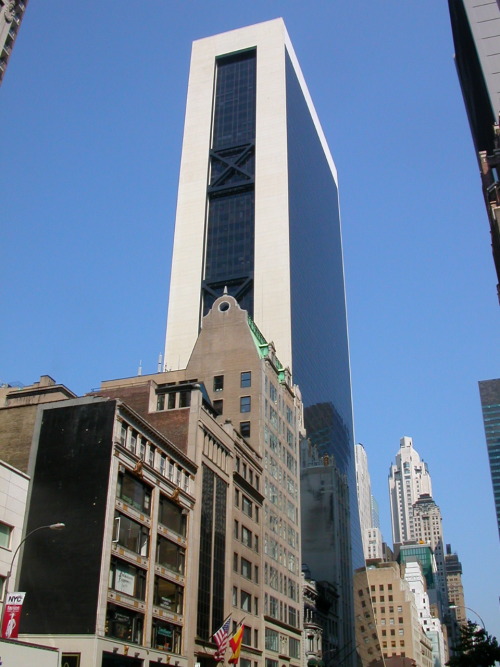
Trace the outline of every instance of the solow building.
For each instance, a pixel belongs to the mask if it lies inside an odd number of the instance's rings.
[[[336,168],[283,19],[278,19],[194,41],[191,59],[175,227],[165,353],[166,369],[186,368],[204,318],[217,298],[228,292],[246,310],[267,341],[273,341],[284,368],[289,368],[303,395],[305,424],[310,438],[322,454],[334,455],[339,471],[346,477],[350,498],[350,538],[348,548],[355,568],[363,564],[354,467],[354,438],[342,244]],[[352,567],[344,598],[352,594]],[[321,550],[325,563],[336,557]],[[320,554],[305,554],[305,561],[316,559]],[[312,576],[318,581],[322,575],[312,570]]]
[[[350,496],[346,476],[339,470],[334,456],[325,454],[320,456],[317,448],[307,439],[302,439],[301,444],[301,501],[302,523],[302,546],[306,565],[320,582],[327,582],[334,585],[336,593],[332,606],[327,615],[330,622],[324,629],[323,636],[324,650],[335,651],[343,647],[355,648],[352,589],[347,586],[352,579],[350,546],[349,511]],[[348,665],[354,658],[355,650],[347,662]]]

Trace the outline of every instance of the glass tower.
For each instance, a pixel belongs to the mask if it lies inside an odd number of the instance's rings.
[[[199,40],[193,44],[179,184],[166,339],[165,369],[186,368],[205,315],[217,297],[227,290],[250,315],[266,339],[273,342],[283,367],[289,367],[302,392],[307,436],[322,455],[332,455],[339,472],[348,481],[350,521],[349,563],[341,564],[351,570],[364,564],[357,506],[354,460],[354,441],[341,231],[336,169],[283,21],[279,19]],[[314,579],[323,579],[321,572],[311,572]]]

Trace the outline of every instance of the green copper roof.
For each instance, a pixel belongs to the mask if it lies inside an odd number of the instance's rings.
[[[248,315],[248,324],[261,359],[262,358],[270,358],[269,344],[251,317]],[[280,382],[285,382],[285,369],[277,357],[274,354],[272,360],[276,368],[277,368],[278,378]]]

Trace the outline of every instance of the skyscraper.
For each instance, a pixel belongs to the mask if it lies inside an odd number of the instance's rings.
[[[371,484],[366,451],[362,444],[355,444],[355,462],[358,503],[362,541],[365,560],[371,559],[382,558],[382,538],[377,515],[375,524],[373,520],[373,510],[374,506],[378,507],[376,501],[371,493]]]
[[[267,340],[274,342],[284,367],[289,367],[302,392],[305,408],[305,421],[309,439],[323,454],[333,454],[338,468],[348,478],[351,510],[356,507],[353,427],[341,233],[336,170],[309,93],[283,21],[278,19],[194,42],[192,53],[178,196],[165,355],[165,368],[185,368],[200,329],[202,317],[225,289],[248,312]],[[358,514],[351,511],[352,554],[356,566],[363,563]]]
[[[493,492],[499,533],[500,535],[500,379],[485,381],[480,381],[479,386],[485,432],[493,488]]]
[[[400,441],[400,447],[395,464],[391,465],[389,476],[389,486],[393,540],[394,544],[416,539],[414,529],[413,507],[421,495],[425,494],[432,495],[431,480],[426,463],[421,459],[418,453],[413,447],[412,438],[404,436]]]
[[[480,168],[482,186],[490,227],[493,256],[498,280],[497,291],[500,300],[500,184],[498,177],[498,167],[500,167],[499,149],[500,75],[500,6],[496,0],[448,0],[455,52],[455,61],[468,117],[476,154]]]

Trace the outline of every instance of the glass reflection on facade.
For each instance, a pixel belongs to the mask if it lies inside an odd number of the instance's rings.
[[[483,381],[479,382],[480,393],[484,425],[490,468],[499,534],[500,534],[500,378],[495,380]]]

